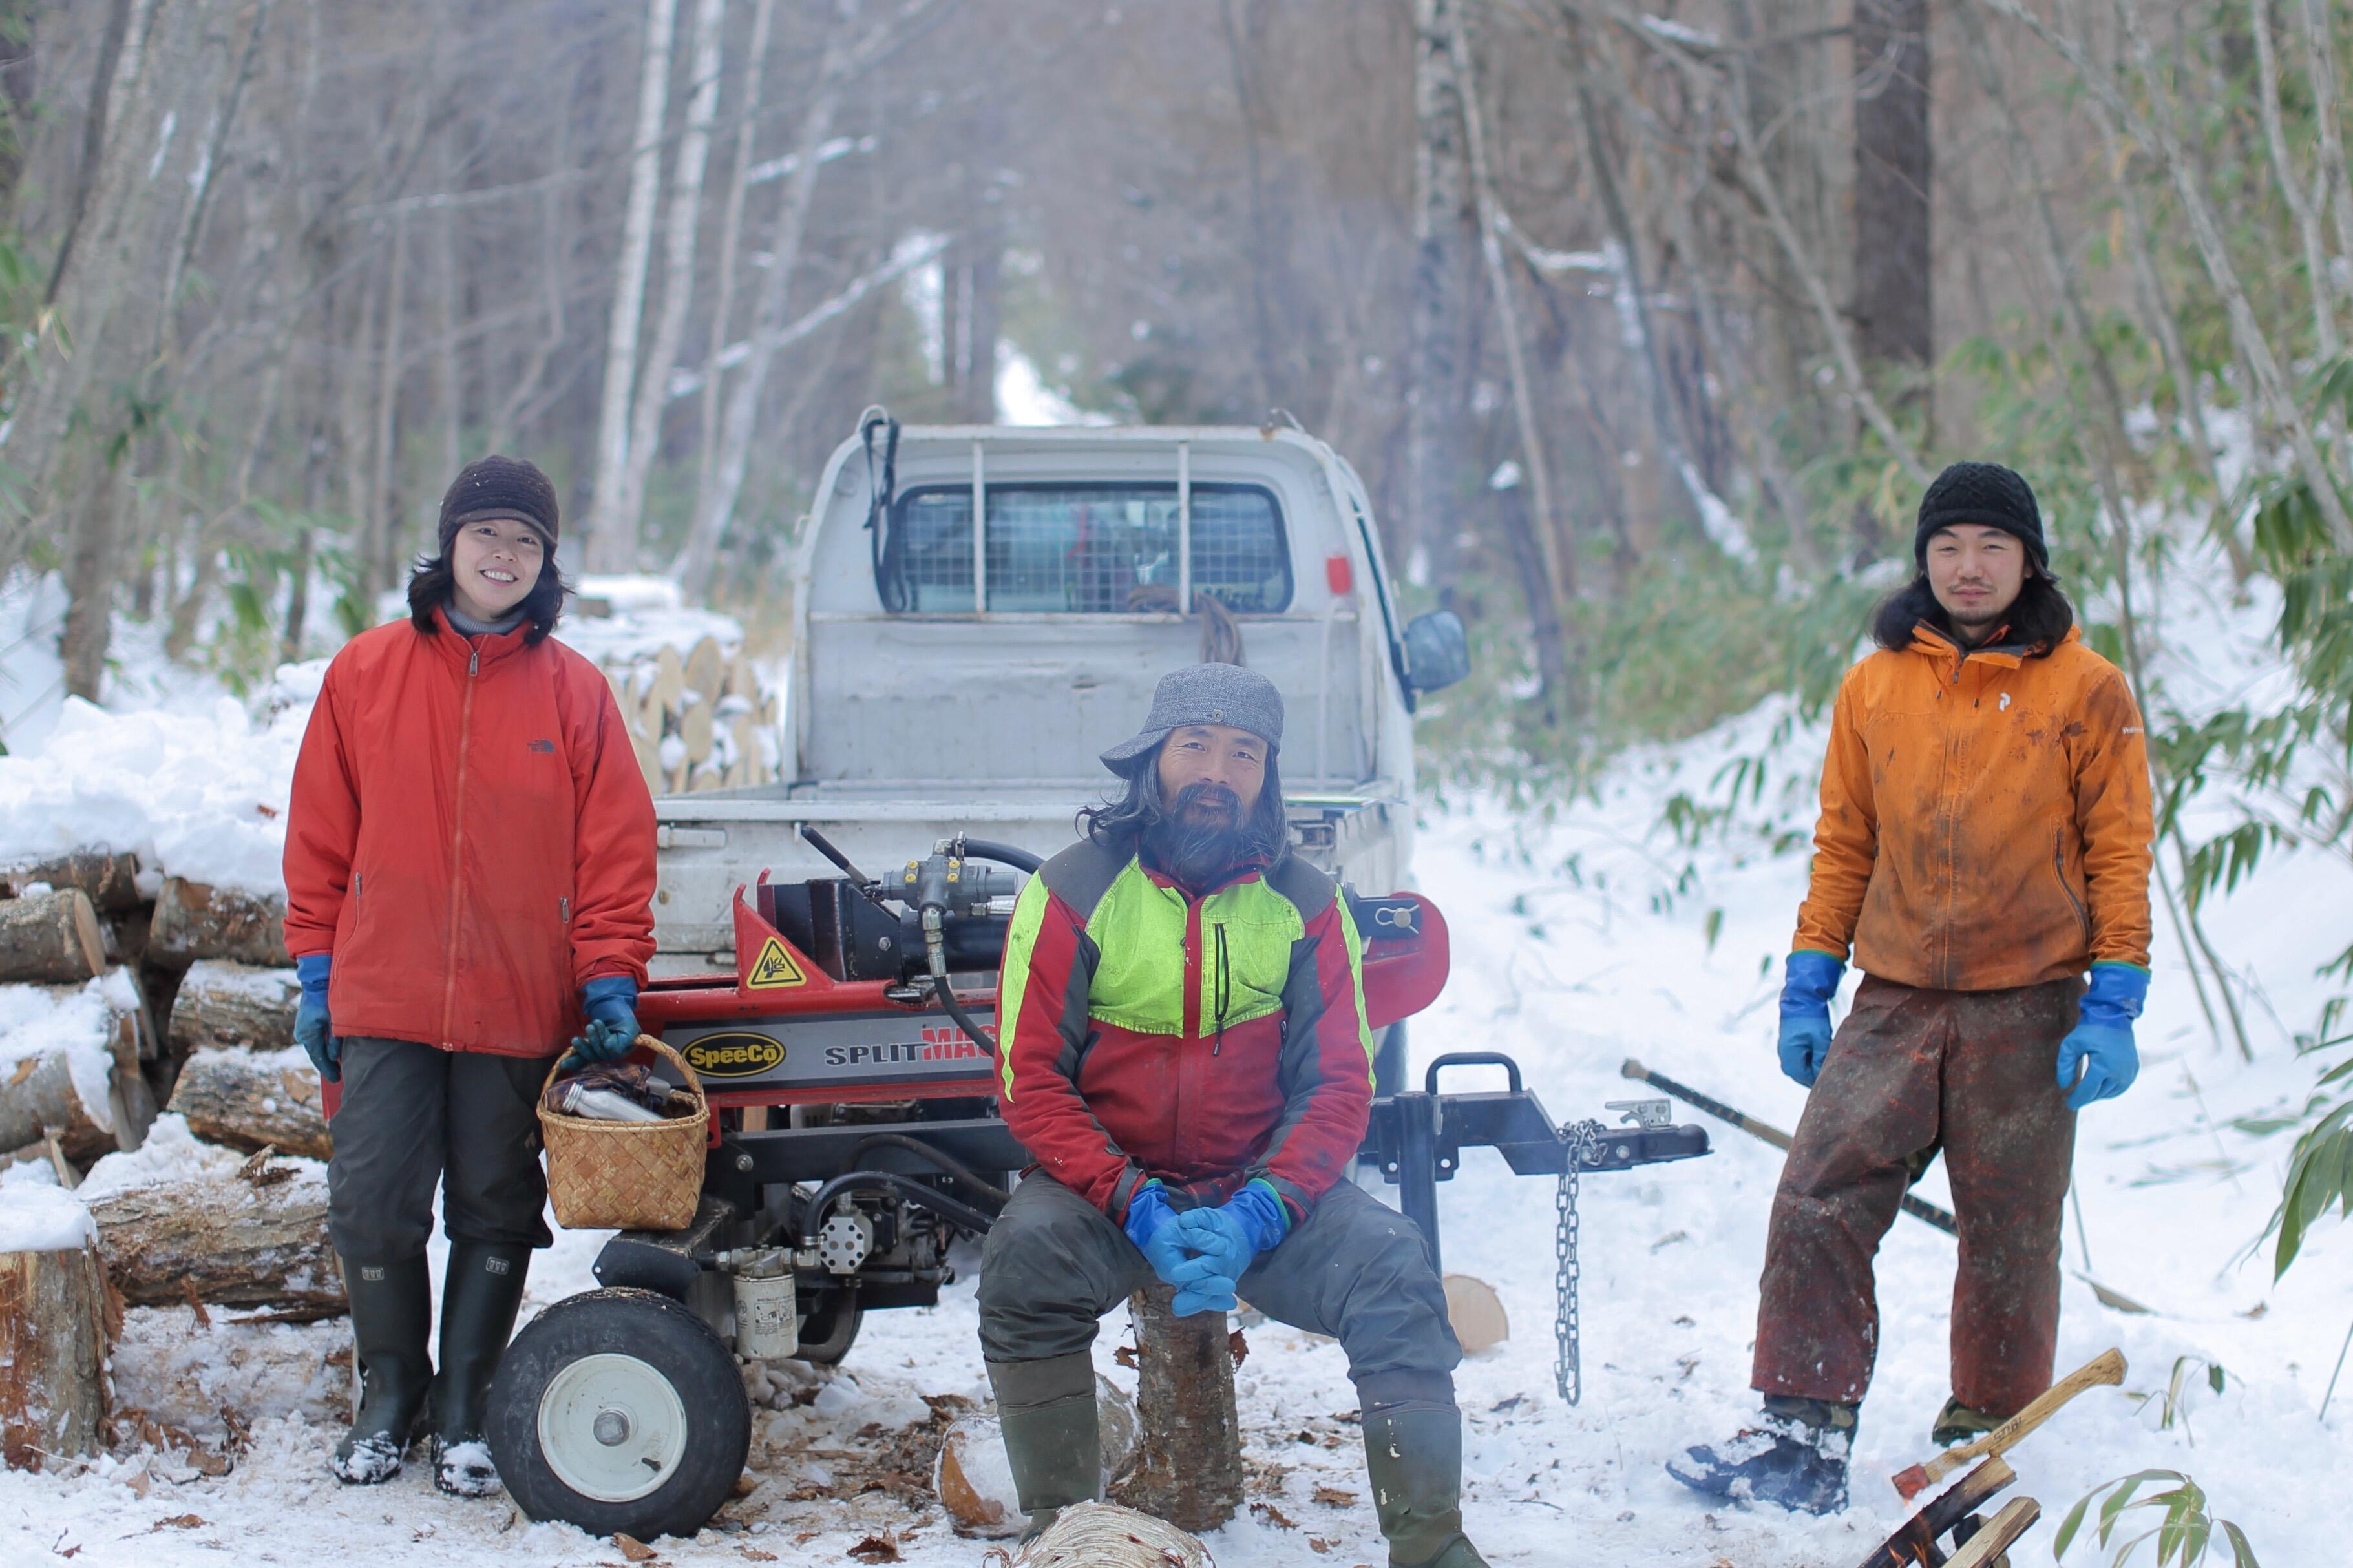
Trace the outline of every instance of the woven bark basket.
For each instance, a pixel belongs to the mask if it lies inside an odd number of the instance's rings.
[[[544,1096],[558,1076],[561,1061],[543,1082],[537,1110],[547,1153],[548,1190],[558,1224],[567,1229],[680,1230],[691,1223],[700,1197],[705,1162],[710,1110],[697,1073],[677,1052],[651,1035],[639,1035],[636,1045],[658,1053],[678,1068],[698,1105],[692,1115],[649,1122],[611,1121],[558,1114],[548,1109]]]

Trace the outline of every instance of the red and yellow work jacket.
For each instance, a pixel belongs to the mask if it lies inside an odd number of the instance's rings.
[[[1269,1183],[1300,1221],[1343,1174],[1364,1138],[1371,1098],[1372,1037],[1366,1019],[1360,938],[1332,879],[1292,856],[1269,869],[1250,865],[1199,895],[1130,858],[1082,842],[1050,859],[1018,899],[1001,966],[999,1016],[1002,1116],[1045,1171],[1120,1220],[1135,1188],[1154,1176],[1206,1202],[1220,1202],[1253,1178]]]
[[[2043,657],[2012,645],[1968,649],[1923,624],[1906,650],[1874,652],[1849,669],[1837,698],[1823,776],[1810,889],[1800,910],[1793,947],[1853,960],[1868,974],[1915,987],[1977,991],[2022,986],[2084,973],[2094,962],[2148,967],[2153,812],[2143,721],[2121,673],[2071,631]]]

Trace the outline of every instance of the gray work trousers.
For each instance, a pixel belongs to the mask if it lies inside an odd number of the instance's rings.
[[[554,1240],[543,1216],[547,1194],[534,1105],[553,1060],[449,1051],[416,1042],[348,1036],[341,1039],[341,1102],[330,1126],[334,1148],[329,1167],[329,1228],[334,1249],[348,1262],[393,1263],[423,1256],[429,1234],[436,1182],[443,1186],[443,1226],[450,1239],[544,1248]]]
[[[1451,1374],[1462,1354],[1446,1315],[1442,1289],[1420,1234],[1411,1222],[1345,1180],[1335,1184],[1277,1247],[1258,1257],[1238,1284],[1240,1297],[1277,1321],[1339,1339],[1357,1384],[1391,1373]],[[987,1236],[977,1295],[984,1357],[991,1363],[1038,1361],[1086,1352],[1096,1335],[1098,1318],[1153,1278],[1151,1268],[1122,1226],[1072,1191],[1041,1172],[1026,1175]]]

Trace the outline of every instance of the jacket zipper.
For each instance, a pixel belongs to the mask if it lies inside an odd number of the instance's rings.
[[[1222,1036],[1230,1002],[1230,978],[1225,926],[1222,921],[1215,925],[1217,963],[1216,993],[1215,998],[1216,1022],[1212,1050],[1213,1058],[1221,1053]]]
[[[1200,902],[1179,891],[1186,903],[1185,990],[1181,1018],[1183,1029],[1176,1043],[1176,1091],[1173,1099],[1169,1147],[1172,1165],[1181,1169],[1190,1169],[1191,1151],[1186,1133],[1187,1123],[1185,1089],[1189,1069],[1189,1041],[1198,1034],[1202,971]]]
[[[444,1048],[456,1048],[450,1040],[454,1006],[455,976],[462,882],[462,854],[465,790],[470,745],[470,716],[480,660],[480,648],[470,650],[466,687],[461,703],[459,751],[452,818],[453,830],[447,958],[445,962],[444,1008],[440,1034]]]
[[[2086,910],[2065,879],[2063,865],[2063,842],[2060,832],[2054,828],[2053,840],[2053,862],[2054,875],[2077,918],[2085,941],[2089,942],[2093,935],[2091,922]]]
[[[559,906],[560,922],[568,924],[569,919],[569,900],[567,896],[559,898]]]

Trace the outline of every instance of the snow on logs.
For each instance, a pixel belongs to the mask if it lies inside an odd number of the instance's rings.
[[[124,1300],[134,1306],[180,1305],[192,1300],[235,1306],[342,1310],[346,1296],[327,1232],[327,1190],[323,1167],[313,1162],[281,1160],[261,1152],[244,1160],[196,1142],[184,1124],[167,1116],[141,1154],[100,1163],[77,1194],[88,1203],[109,1274]]]
[[[122,1301],[110,1288],[89,1214],[72,1196],[55,1187],[16,1187],[0,1211],[0,1364],[9,1374],[0,1378],[0,1457],[10,1468],[32,1468],[47,1458],[94,1453],[106,1443],[110,1410],[106,1366],[111,1347],[122,1326]]]
[[[293,1044],[293,1025],[300,996],[300,983],[293,970],[264,967],[224,960],[201,960],[187,968],[174,998],[167,1032],[168,1044],[176,1056],[225,1046],[260,1052],[280,1052]]]
[[[153,1102],[140,1069],[144,1017],[128,973],[119,970],[79,988],[24,985],[0,986],[0,1154],[51,1143],[63,1158],[84,1164],[117,1148],[136,1149],[154,1116]]]
[[[658,795],[762,784],[776,778],[781,760],[778,698],[765,689],[754,667],[740,651],[730,658],[715,638],[706,636],[684,655],[664,644],[649,657],[608,661],[603,666],[650,792]]]

